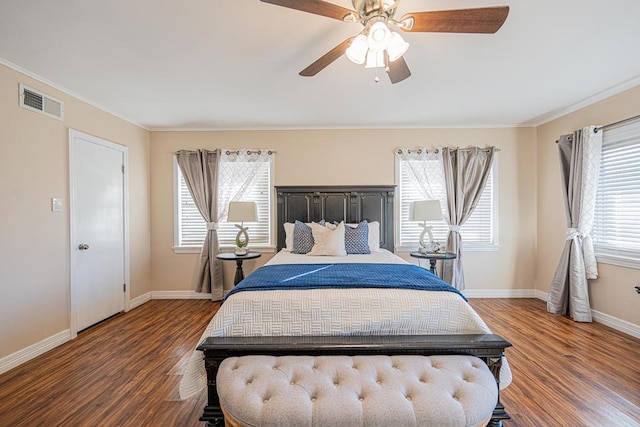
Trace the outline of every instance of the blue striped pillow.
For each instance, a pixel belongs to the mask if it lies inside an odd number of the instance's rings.
[[[367,221],[363,220],[355,228],[345,224],[345,249],[348,254],[369,254],[371,253],[368,241],[368,233],[369,229]]]

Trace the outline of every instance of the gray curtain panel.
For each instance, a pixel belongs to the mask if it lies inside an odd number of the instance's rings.
[[[176,153],[177,161],[191,195],[197,207],[207,224],[207,231],[200,256],[196,278],[196,292],[211,292],[213,301],[223,300],[223,277],[221,261],[217,259],[219,248],[217,229],[217,175],[219,156],[218,150],[214,151],[201,150],[193,151],[181,150]]]
[[[597,278],[597,266],[590,233],[593,225],[596,192],[602,146],[602,132],[595,132],[596,126],[588,126],[569,135],[561,136],[558,143],[566,217],[568,226],[565,245],[551,284],[547,302],[547,312],[558,314],[570,314],[574,321],[591,322],[592,318],[588,292],[588,279]]]
[[[462,238],[460,234],[460,228],[473,212],[481,196],[490,173],[496,149],[495,147],[483,148],[474,147],[468,148],[452,148],[446,147],[442,149],[445,184],[447,196],[448,219],[449,229],[446,245],[446,252],[456,253],[457,258],[449,262],[443,262],[442,278],[457,289],[461,290],[465,289],[461,246]]]

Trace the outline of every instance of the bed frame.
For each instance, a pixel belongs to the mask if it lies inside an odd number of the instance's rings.
[[[330,222],[343,220],[347,223],[358,223],[363,220],[380,222],[380,247],[394,252],[394,200],[395,186],[276,186],[277,202],[277,246],[278,250],[282,249],[285,245],[284,223],[299,220],[307,223],[313,221],[317,222],[323,219]]]
[[[203,341],[197,349],[203,351],[207,377],[208,403],[200,420],[208,422],[208,426],[224,426],[224,418],[219,401],[216,378],[219,364],[227,357],[257,354],[277,356],[281,355],[374,354],[418,354],[422,355],[447,354],[451,355],[460,354],[473,355],[484,359],[499,384],[499,375],[505,348],[512,346],[500,336],[490,334],[473,335],[401,336],[295,337],[210,337]],[[394,200],[395,186],[277,186],[277,246],[280,251],[285,245],[284,223],[299,220],[305,222],[325,220],[330,222],[343,220],[347,223],[357,223],[363,220],[380,222],[380,247],[394,252]],[[502,420],[510,418],[499,399],[489,425],[493,427],[502,426]]]

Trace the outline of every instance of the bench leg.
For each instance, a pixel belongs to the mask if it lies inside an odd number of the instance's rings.
[[[209,357],[205,356],[205,367],[207,374],[207,387],[208,401],[203,413],[199,420],[202,421],[206,421],[208,427],[224,427],[224,416],[221,407],[217,390],[217,374],[220,364],[224,358]]]
[[[494,376],[496,380],[498,393],[498,400],[488,427],[502,427],[503,425],[502,420],[509,419],[511,418],[505,410],[504,406],[500,400],[500,372],[502,365],[502,357],[490,358],[492,357],[486,357],[488,358],[483,358],[485,362]]]

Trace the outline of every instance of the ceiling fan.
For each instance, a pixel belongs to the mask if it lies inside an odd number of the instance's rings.
[[[343,21],[362,24],[364,28],[358,35],[349,37],[299,73],[302,76],[314,76],[345,53],[352,62],[363,64],[368,68],[383,67],[394,85],[412,75],[403,57],[409,46],[395,29],[407,32],[489,33],[495,33],[502,26],[509,12],[509,7],[505,6],[452,10],[419,12],[409,13],[396,20],[394,16],[400,0],[351,0],[355,11],[321,0],[260,0],[267,3],[298,10]]]

